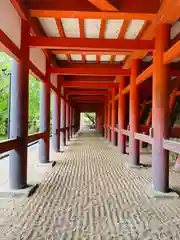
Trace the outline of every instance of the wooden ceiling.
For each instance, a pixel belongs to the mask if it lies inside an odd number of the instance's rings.
[[[29,16],[30,22],[36,30],[36,34],[32,36],[30,41],[31,47],[35,47],[42,48],[44,52],[48,53],[52,59],[51,66],[52,73],[63,75],[67,86],[75,89],[80,87],[88,90],[91,86],[90,82],[94,82],[93,89],[100,88],[106,90],[105,83],[112,84],[113,81],[118,82],[121,75],[128,77],[130,73],[131,62],[133,58],[140,58],[149,65],[152,63],[152,54],[154,47],[154,36],[157,23],[167,23],[172,24],[171,37],[173,39],[179,38],[180,28],[179,19],[180,5],[179,0],[153,0],[149,1],[139,0],[72,0],[65,1],[57,0],[21,0],[20,8],[16,7],[19,6],[18,0],[10,0],[19,12],[25,11]],[[142,91],[144,86],[144,90],[151,92],[150,84],[143,84],[141,87]]]

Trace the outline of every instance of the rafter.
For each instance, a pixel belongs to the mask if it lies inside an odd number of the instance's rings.
[[[115,11],[115,12],[119,10],[116,8],[106,0],[87,0],[90,2],[102,11]]]
[[[124,39],[124,37],[128,28],[129,24],[130,24],[130,20],[124,20],[123,24],[120,31],[118,38],[120,39]]]
[[[71,38],[61,39],[57,37],[32,37],[31,35],[30,42],[30,46],[45,49],[61,49],[82,50],[89,50],[93,51],[97,50],[106,52],[107,51],[117,51],[115,52],[127,50],[131,51],[136,50],[142,50],[153,51],[154,47],[154,41],[152,40],[130,40],[108,39],[83,39]]]
[[[157,24],[162,23],[168,23],[170,24],[176,22],[179,18],[180,7],[179,0],[174,0],[172,5],[172,0],[163,0],[161,4],[161,6],[157,14],[154,18],[152,22],[146,27],[144,32],[142,33],[140,38],[145,40],[148,39],[153,39],[155,32],[155,31]],[[130,68],[132,59],[135,58],[142,58],[147,55],[148,52],[146,51],[134,51],[127,59],[124,64],[123,68]]]

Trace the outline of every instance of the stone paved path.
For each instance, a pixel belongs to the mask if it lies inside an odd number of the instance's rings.
[[[62,154],[57,154],[55,158],[58,159],[57,165],[45,178],[41,183],[39,188],[35,194],[29,199],[0,199],[0,239],[46,240],[73,239],[77,240],[84,239],[131,239],[135,240],[154,239],[180,239],[180,200],[161,200],[149,199],[146,190],[151,183],[151,168],[147,168],[139,170],[130,170],[125,167],[124,162],[127,158],[120,155],[117,148],[113,147],[96,133],[80,133],[79,137],[73,140],[67,150]],[[180,188],[180,173],[176,173],[171,170],[170,173],[171,186],[177,190]],[[144,154],[143,159],[147,158]]]

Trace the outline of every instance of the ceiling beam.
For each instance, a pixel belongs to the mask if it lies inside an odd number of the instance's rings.
[[[72,91],[68,91],[68,95],[107,95],[111,94],[111,91],[106,91],[96,90],[92,91],[94,90],[70,90]]]
[[[99,51],[79,50],[80,51],[74,50],[70,50],[67,49],[63,50],[52,50],[52,53],[57,54],[76,54],[91,55],[95,55],[99,56],[104,55],[114,55],[112,54],[117,55],[115,54],[120,55],[130,55],[131,53],[131,51],[120,51],[116,52],[112,51],[108,51],[104,52],[105,51]]]
[[[122,69],[118,67],[116,69],[108,68],[82,68],[84,67],[80,68],[73,67],[75,68],[70,67],[72,68],[51,68],[50,70],[51,74],[60,75],[68,75],[91,76],[130,76],[130,70]]]
[[[80,82],[64,82],[63,85],[65,88],[83,88],[98,89],[107,89],[118,88],[119,86],[119,84],[117,83],[101,83],[89,82],[91,81],[87,82],[83,82],[79,81]]]
[[[147,20],[152,21],[155,16],[155,13],[141,13],[117,12],[99,12],[79,11],[71,11],[51,10],[39,10],[33,9],[30,11],[32,17],[36,17],[55,18],[72,18],[91,19],[102,19],[106,20],[111,19],[118,19],[123,20],[121,19],[128,20],[136,19],[143,20]]]
[[[108,2],[108,0],[87,0],[90,2],[94,5],[99,9],[102,11],[115,11],[115,12],[119,10],[113,6],[113,5]]]
[[[102,51],[114,51],[116,52],[129,50],[127,51],[140,50],[153,51],[154,49],[154,41],[152,40],[133,40],[105,39],[84,39],[70,38],[48,37],[43,37],[39,36],[37,37],[31,36],[30,39],[30,46],[33,47],[45,49],[60,49],[62,50],[66,49],[73,50],[81,50]]]
[[[161,0],[161,5],[157,14],[154,18],[152,22],[145,29],[142,35],[141,34],[141,39],[144,40],[149,39],[153,39],[155,35],[155,31],[157,24],[161,23],[165,23],[172,24],[176,22],[179,18],[180,7],[180,3],[179,0],[173,0],[173,4],[172,5],[172,0],[163,0],[162,2]],[[135,51],[127,58],[124,64],[123,68],[127,68],[126,69],[131,67],[131,63],[133,58],[142,58],[147,55],[147,51],[139,51]]]

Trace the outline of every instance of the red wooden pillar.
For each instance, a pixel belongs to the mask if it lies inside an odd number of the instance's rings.
[[[22,19],[21,24],[21,38],[20,59],[18,64],[13,59],[12,63],[11,88],[11,109],[10,138],[18,138],[19,145],[17,149],[10,151],[9,168],[9,187],[13,189],[21,189],[27,187],[27,154],[28,132],[28,97],[29,75],[29,44],[30,28],[28,22]]]
[[[40,163],[49,163],[49,159],[50,141],[50,88],[49,84],[50,80],[49,62],[47,58],[46,63],[46,71],[45,82],[41,82],[40,89],[40,131],[46,133],[46,135],[43,140],[42,138],[40,141],[39,150],[39,159]]]
[[[110,113],[111,105],[110,101],[110,97],[108,97],[107,112],[107,123],[108,121],[107,128],[107,132],[108,140],[111,141],[111,136],[110,121],[111,116]]]
[[[163,139],[166,139],[168,136],[168,111],[169,99],[168,82],[169,78],[168,65],[164,65],[163,62],[164,50],[165,52],[168,48],[170,37],[170,26],[166,24],[162,24],[157,26],[156,32],[154,57],[153,68],[153,92],[152,115],[153,138],[152,153],[152,175],[153,187],[157,190],[163,192],[167,192],[169,188],[169,172],[168,155],[168,151],[163,149]]]
[[[61,82],[57,81],[58,93],[53,93],[52,104],[52,143],[53,149],[55,152],[59,152],[60,150],[60,110],[61,106],[60,91],[60,83]]]
[[[67,120],[68,124],[68,141],[70,141],[70,137],[71,127],[71,119],[69,118],[71,118],[70,114],[70,110],[71,106],[70,105],[70,101],[68,101],[68,122]]]
[[[61,111],[60,120],[61,118],[60,123],[60,130],[61,128],[60,137],[60,144],[61,146],[65,146],[66,144],[65,128],[65,122],[66,118],[65,113],[66,105],[65,107],[65,102],[64,98],[61,98]]]
[[[114,145],[116,144],[115,135],[115,130],[114,130],[116,123],[116,115],[115,100],[115,96],[116,90],[114,87],[112,90],[112,102],[111,117],[111,124],[112,128],[111,135],[111,140]]]
[[[120,130],[126,128],[125,114],[126,112],[126,100],[125,96],[122,92],[125,86],[125,77],[121,76],[123,77],[120,77],[119,91],[118,108],[118,129],[119,127],[118,142],[119,148],[121,153],[124,154],[126,153],[126,136],[122,134]]]
[[[107,101],[105,101],[104,108],[104,137],[107,138]]]
[[[139,159],[140,161],[139,152],[139,140],[137,140],[134,138],[134,134],[140,130],[140,112],[139,97],[138,88],[136,84],[136,79],[138,75],[139,71],[140,60],[134,59],[132,62],[131,72],[130,81],[130,115],[129,119],[130,125],[130,129],[129,148],[129,165],[133,167],[139,165]]]

